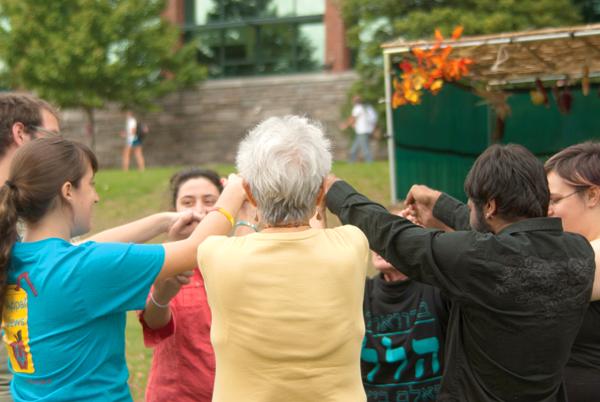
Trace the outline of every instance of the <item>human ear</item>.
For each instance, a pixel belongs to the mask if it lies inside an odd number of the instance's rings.
[[[253,207],[257,207],[257,204],[255,199],[253,195],[249,185],[247,181],[244,179],[242,183],[243,188],[247,198],[250,203]]]
[[[591,208],[593,208],[599,205],[600,205],[600,188],[597,186],[593,186],[588,189],[587,189],[585,193],[586,205]]]
[[[323,204],[323,200],[324,202],[326,192],[325,191],[326,183],[324,179],[319,189],[319,191],[316,198],[316,203],[317,207],[318,207],[324,206],[323,207],[325,206],[320,204]]]
[[[62,198],[70,202],[73,198],[73,188],[72,183],[67,181],[61,187],[61,194]]]
[[[496,214],[497,210],[495,199],[491,199],[486,202],[486,203],[484,207],[484,214],[486,218],[486,219],[490,219]]]
[[[26,132],[24,124],[20,122],[16,122],[12,125],[11,130],[11,132],[14,143],[19,147],[25,144],[27,141],[26,135],[28,135]]]

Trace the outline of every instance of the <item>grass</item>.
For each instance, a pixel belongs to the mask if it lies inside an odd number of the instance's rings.
[[[180,169],[179,167],[151,168],[144,172],[108,170],[98,172],[96,179],[96,186],[101,200],[96,208],[93,221],[94,232],[119,225],[168,208],[169,201],[168,182],[171,175]],[[351,164],[340,162],[334,164],[333,171],[336,175],[348,181],[357,189],[374,200],[384,205],[389,205],[390,194],[388,166],[387,162],[377,162],[370,164]],[[129,382],[134,401],[143,401],[147,377],[153,351],[144,347],[141,327],[138,322],[136,314],[132,312],[128,316],[126,331],[126,353],[130,376]],[[227,175],[235,170],[233,165],[206,165],[223,175]],[[330,220],[330,225],[335,224],[335,220]]]

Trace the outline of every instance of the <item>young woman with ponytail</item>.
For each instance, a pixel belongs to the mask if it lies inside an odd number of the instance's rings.
[[[0,189],[0,299],[3,303],[3,330],[14,378],[11,384],[11,392],[15,401],[86,400],[131,401],[127,383],[128,374],[124,356],[125,311],[143,309],[152,282],[193,269],[196,265],[196,248],[208,235],[229,233],[233,219],[245,198],[240,179],[232,177],[216,205],[217,213],[209,213],[187,239],[159,245],[144,245],[86,242],[75,246],[68,241],[89,231],[93,206],[98,200],[93,181],[97,166],[96,157],[86,146],[61,138],[46,138],[33,141],[20,148],[12,162],[8,180]],[[20,220],[26,227],[24,238],[17,242],[17,224]]]

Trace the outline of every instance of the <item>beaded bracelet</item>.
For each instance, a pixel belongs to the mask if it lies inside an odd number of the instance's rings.
[[[243,226],[248,227],[252,229],[256,232],[258,232],[259,231],[256,225],[244,220],[239,220],[235,223],[234,228],[235,229],[238,227]]]

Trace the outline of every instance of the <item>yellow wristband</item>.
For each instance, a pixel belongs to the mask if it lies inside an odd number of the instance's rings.
[[[220,207],[215,210],[216,211],[222,214],[230,223],[233,228],[235,221],[233,217],[228,211],[223,208]]]

